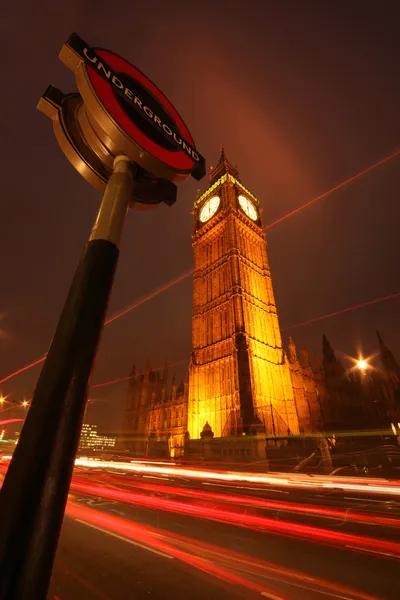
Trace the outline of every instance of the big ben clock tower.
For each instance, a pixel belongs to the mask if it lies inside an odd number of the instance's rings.
[[[257,198],[241,184],[237,170],[228,162],[223,149],[218,165],[211,171],[210,186],[195,202],[193,243],[194,251],[194,283],[192,329],[192,351],[189,370],[188,429],[191,438],[198,438],[207,421],[217,438],[250,433],[252,424],[262,422],[268,436],[295,434],[300,431],[288,364],[283,350],[266,249],[266,236],[263,228],[262,213]]]

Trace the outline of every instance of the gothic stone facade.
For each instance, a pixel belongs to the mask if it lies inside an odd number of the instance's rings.
[[[159,449],[162,456],[167,448],[170,456],[182,456],[187,428],[188,384],[188,378],[177,387],[175,374],[169,384],[169,370],[167,364],[161,374],[151,368],[150,362],[148,359],[144,370],[136,375],[136,370],[133,366],[127,394],[122,428],[118,445],[120,449],[127,450],[139,456],[145,456],[148,452],[149,439],[153,446],[153,454],[157,455]]]

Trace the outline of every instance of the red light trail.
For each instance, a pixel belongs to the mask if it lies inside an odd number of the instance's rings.
[[[239,575],[224,567],[215,564],[211,561],[195,555],[191,547],[189,552],[184,551],[163,540],[158,530],[143,526],[120,517],[110,515],[100,511],[80,506],[75,503],[69,503],[67,507],[67,513],[87,525],[91,525],[102,530],[111,531],[130,540],[139,545],[141,544],[157,550],[159,554],[163,554],[167,558],[176,558],[229,584],[242,586],[261,593],[271,600],[289,600],[284,597],[273,592],[251,580]]]
[[[44,356],[29,364],[23,367],[12,373],[0,380],[0,384],[1,384],[18,375],[26,371],[43,362],[44,362],[45,359],[47,355],[44,355]]]
[[[196,504],[130,492],[120,489],[112,489],[101,485],[86,484],[82,482],[72,481],[71,490],[102,497],[121,502],[169,512],[242,527],[256,531],[264,531],[275,535],[298,538],[308,541],[314,541],[321,544],[339,546],[382,554],[395,558],[400,558],[400,543],[327,529],[315,526],[286,521],[278,521],[272,518],[251,514],[237,510],[217,508],[213,505]]]
[[[368,173],[380,166],[399,156],[400,156],[400,150],[399,150],[386,157],[362,170],[362,171],[338,184],[329,190],[309,201],[264,227],[265,231],[271,228],[304,209],[314,204],[320,200],[325,198],[329,195],[351,183]]]
[[[399,292],[365,302],[314,318],[289,326],[280,329],[282,332],[304,326],[349,312],[392,299],[400,297],[400,292]],[[40,359],[10,374],[6,377],[0,380],[0,384],[1,384],[45,360],[45,356]],[[127,376],[113,380],[92,385],[90,389],[102,387],[130,380],[133,376]],[[187,358],[174,363],[168,366],[177,366],[189,361]],[[16,407],[11,407],[3,409],[1,412],[9,410]],[[151,370],[157,371],[164,367],[158,367]],[[136,375],[137,376],[145,374],[145,371]]]
[[[279,564],[270,563],[260,558],[215,545],[166,530],[134,521],[123,516],[117,516],[78,504],[71,495],[65,512],[84,525],[97,529],[167,558],[175,558],[230,584],[254,590],[274,600],[282,600],[282,596],[254,580],[254,576],[270,581],[275,588],[276,583],[303,588],[329,595],[342,594],[349,599],[372,600],[371,596],[329,581],[297,571]],[[371,552],[386,558],[400,558],[400,544],[387,540],[349,533],[311,525],[306,525],[249,513],[246,505],[249,500],[259,500],[268,504],[268,500],[240,495],[241,506],[223,509],[215,505],[217,494],[210,493],[209,502],[194,503],[151,496],[110,487],[110,481],[105,486],[93,484],[89,475],[90,484],[74,476],[72,490],[83,493],[80,500],[93,496],[99,499],[112,500],[127,504],[164,511],[202,520],[206,520],[259,532],[302,540],[308,543],[332,546],[351,552]],[[151,493],[158,484],[143,484]],[[179,489],[183,491],[204,494],[202,490]],[[165,494],[174,493],[175,489],[167,485]],[[271,500],[272,505],[280,501]],[[366,518],[371,515],[362,515]]]
[[[106,484],[111,480],[120,486],[121,484],[125,487],[134,488],[146,491],[186,497],[190,498],[213,501],[244,506],[251,506],[257,509],[282,511],[326,518],[338,519],[344,522],[359,522],[366,524],[400,528],[400,519],[385,517],[363,513],[352,512],[346,509],[333,509],[316,505],[308,505],[304,504],[259,498],[245,495],[235,495],[227,493],[217,493],[210,491],[205,491],[183,487],[179,487],[168,485],[137,482],[136,480],[129,482],[124,478],[121,482],[119,477],[116,476],[108,477],[99,478]],[[80,477],[75,477],[74,480],[80,481]]]
[[[354,306],[345,308],[322,316],[316,317],[310,319],[281,329],[283,331],[300,327],[305,326],[312,323],[330,318],[352,311],[372,305],[385,301],[396,298],[400,297],[400,292],[399,292],[365,302]]]
[[[390,295],[365,302],[354,306],[345,308],[334,312],[307,320],[287,327],[281,328],[282,332],[304,326],[316,322],[330,318],[352,311],[385,301],[400,297],[400,292],[398,293],[394,293]],[[128,376],[117,379],[106,382],[93,385],[91,389],[110,385],[130,380],[133,376]],[[180,365],[188,362],[188,358],[169,365],[171,367]],[[156,371],[160,370],[164,367],[159,367],[152,369]],[[134,375],[137,376],[147,373],[145,372]]]
[[[129,376],[118,379],[100,383],[90,386],[90,389],[98,388],[130,380],[141,375],[145,375],[147,373],[151,371],[159,371],[165,368],[163,366],[161,367],[151,368],[150,371],[145,371]],[[168,367],[172,367],[176,366],[181,365],[188,362],[188,358],[184,360],[181,360],[174,363],[169,364]]]
[[[11,419],[0,421],[0,426],[3,425],[19,422],[23,421],[23,419],[19,418],[13,418],[15,419]]]
[[[178,277],[170,282],[162,286],[156,290],[152,292],[145,297],[133,304],[129,306],[125,309],[114,315],[105,321],[105,326],[109,324],[140,306],[146,302],[157,296],[161,293],[169,289],[182,281],[193,274],[193,269],[183,273]]]
[[[279,583],[333,596],[356,600],[378,600],[376,597],[327,580],[285,567],[277,563],[268,562],[255,556],[242,553],[197,539],[181,535],[170,531],[136,522],[98,510],[86,507],[70,501],[67,505],[66,513],[85,525],[124,539],[163,555],[167,558],[174,558],[209,574],[224,582],[237,586],[241,586],[259,593],[271,600],[282,600],[282,596],[275,591],[266,588],[266,584],[260,585],[253,578],[257,576],[268,580],[274,585]],[[244,573],[248,574],[251,577],[245,577]]]
[[[272,223],[264,227],[266,230],[271,228],[297,213],[354,181],[385,163],[386,163],[400,155],[400,149],[370,166],[369,166],[353,176],[342,182],[320,195],[288,213]],[[105,326],[109,324],[167,290],[179,283],[193,274],[193,269],[183,273],[175,279],[168,283],[162,286],[145,297],[117,313],[105,321]],[[0,380],[0,385],[8,381],[12,378],[44,362],[47,355],[46,355],[19,369]],[[321,320],[336,315],[332,314],[324,317],[317,317],[316,319],[292,326],[284,329],[290,329],[310,323],[316,320]],[[387,298],[370,301],[371,304],[390,298]],[[343,312],[359,308],[363,305],[359,306],[343,310]]]
[[[105,326],[111,323],[121,317],[127,314],[144,303],[177,284],[192,274],[193,269],[182,274],[177,278],[170,282],[162,286],[145,297],[121,311],[115,314],[105,321]],[[0,385],[20,374],[44,362],[46,358],[47,354],[38,359],[19,369],[0,380]]]

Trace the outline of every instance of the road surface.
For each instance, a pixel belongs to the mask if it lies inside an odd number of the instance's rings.
[[[48,598],[54,600],[128,600],[137,598],[184,599],[266,598],[291,600],[370,599],[398,600],[400,596],[400,510],[398,498],[390,495],[380,496],[346,491],[288,490],[281,486],[250,486],[177,477],[118,472],[107,469],[78,469],[75,474],[56,559]]]

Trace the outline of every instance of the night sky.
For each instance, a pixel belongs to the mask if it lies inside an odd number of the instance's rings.
[[[57,59],[60,48],[74,30],[90,44],[110,48],[137,66],[161,88],[183,117],[208,165],[216,163],[222,142],[230,162],[238,165],[242,182],[259,197],[267,224],[400,148],[400,41],[394,1],[317,2],[238,0],[191,3],[171,0],[139,3],[123,0],[113,4],[89,0],[18,2],[4,0],[1,22],[2,83],[0,132],[2,147],[0,344],[0,379],[46,353],[74,271],[101,198],[70,165],[55,141],[51,123],[35,107],[50,82],[68,93],[76,89],[73,74]],[[286,326],[399,291],[400,240],[399,235],[400,157],[268,231],[268,249],[281,327]],[[163,205],[150,212],[131,211],[124,234],[121,256],[109,310],[111,314],[135,302],[192,267],[192,207],[197,187],[206,188],[208,177],[200,183],[188,179],[179,186],[178,202],[171,208]],[[95,383],[128,376],[133,362],[142,368],[148,355],[155,367],[189,358],[191,338],[191,281],[190,277],[105,328],[93,379]],[[360,344],[367,355],[376,350],[376,328],[400,358],[400,298],[294,330],[293,337],[298,346],[320,351],[322,332],[326,334],[339,354],[355,355]],[[87,419],[109,429],[119,427],[126,383],[93,390]],[[39,371],[37,367],[5,383],[0,390],[18,401],[31,397]],[[184,366],[178,368],[178,375],[184,377]]]

